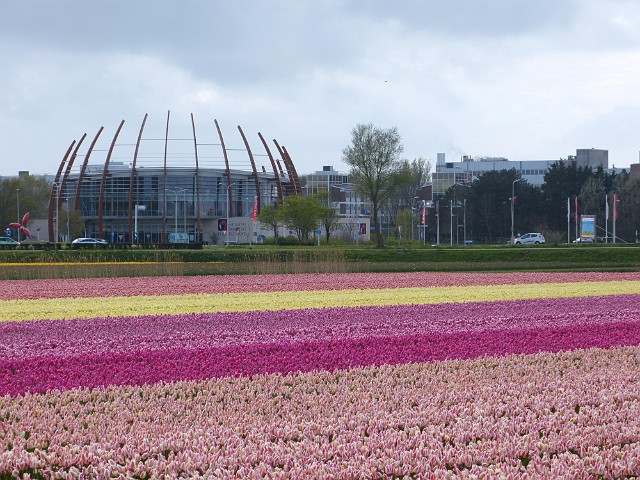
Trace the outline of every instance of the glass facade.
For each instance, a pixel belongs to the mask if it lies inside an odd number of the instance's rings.
[[[197,177],[193,169],[167,169],[166,181],[162,169],[140,169],[134,177],[131,190],[131,172],[127,169],[109,171],[105,180],[101,202],[100,195],[102,172],[86,173],[78,190],[78,175],[67,178],[65,201],[68,197],[73,206],[78,192],[78,212],[85,224],[84,235],[90,237],[101,237],[112,243],[160,243],[175,241],[202,241],[218,229],[218,219],[230,217],[250,217],[258,194],[254,174],[249,172],[231,172],[231,189],[225,170],[200,170]],[[259,177],[260,195],[259,204],[263,206],[277,201],[277,184],[273,175],[263,174]],[[128,219],[137,217],[137,240],[135,233],[135,225],[131,226]],[[230,204],[227,200],[230,192],[232,199]],[[198,216],[201,222],[198,230]],[[101,215],[97,214],[101,206]]]

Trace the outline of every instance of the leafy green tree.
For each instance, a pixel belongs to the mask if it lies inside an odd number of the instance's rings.
[[[381,231],[379,219],[380,208],[391,195],[396,185],[398,171],[401,167],[399,157],[403,150],[399,133],[395,127],[385,130],[375,127],[371,124],[358,124],[352,131],[351,145],[343,149],[343,161],[351,167],[350,175],[354,181],[359,192],[367,196],[372,208],[372,224],[376,234],[378,247],[384,247],[384,238]]]
[[[617,185],[619,202],[618,205],[618,218],[616,222],[616,235],[625,241],[632,242],[639,238],[640,228],[640,177],[631,177],[627,176],[626,180],[621,182]],[[610,196],[611,208],[611,219],[613,216],[613,200]]]
[[[279,228],[283,223],[283,218],[281,209],[278,209],[276,205],[270,204],[262,207],[259,214],[256,217],[258,221],[267,226],[271,228],[274,234],[275,242],[277,245],[278,241],[278,232]]]
[[[295,232],[299,242],[302,243],[308,240],[311,234],[317,227],[322,216],[323,206],[314,198],[297,195],[291,197],[285,198],[282,209],[282,216],[284,223],[287,227]]]
[[[605,203],[605,195],[606,195],[603,178],[601,177],[593,177],[586,180],[580,191],[579,197],[581,205],[581,210],[583,214],[600,216],[600,215]]]
[[[327,244],[329,244],[331,233],[340,228],[339,216],[335,207],[331,204],[329,192],[327,191],[322,191],[314,196],[321,206],[321,215],[319,223],[324,229]]]
[[[384,206],[384,210],[385,214],[389,214],[391,219],[395,219],[399,210],[416,208],[420,202],[416,198],[421,188],[429,183],[431,166],[430,162],[423,158],[419,157],[411,161],[405,159],[400,162],[398,169],[394,174],[395,177],[393,182],[395,186]]]
[[[400,240],[406,241],[411,239],[411,232],[416,221],[415,215],[411,209],[402,209],[396,216],[396,231]]]
[[[567,219],[567,199],[571,199],[572,203],[574,197],[579,195],[582,188],[587,179],[592,176],[591,170],[587,168],[577,167],[573,164],[561,161],[552,165],[544,176],[544,183],[541,187],[545,202],[544,209],[548,228],[555,231],[566,231]]]

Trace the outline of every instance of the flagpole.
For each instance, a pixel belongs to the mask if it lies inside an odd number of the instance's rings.
[[[574,211],[575,219],[575,226],[576,240],[580,235],[579,236],[578,219],[578,197],[576,194],[575,201],[575,213]]]
[[[616,243],[616,222],[618,214],[617,205],[618,200],[617,195],[617,193],[614,193],[613,202],[613,243]]]
[[[609,212],[608,195],[605,195],[605,243],[608,243],[608,226]]]
[[[571,211],[570,202],[570,197],[568,197],[567,200],[567,244],[570,244],[570,215]]]

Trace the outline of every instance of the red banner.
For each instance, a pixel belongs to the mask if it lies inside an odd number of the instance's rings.
[[[258,205],[257,196],[255,200],[251,217],[254,222],[256,221],[258,206]]]

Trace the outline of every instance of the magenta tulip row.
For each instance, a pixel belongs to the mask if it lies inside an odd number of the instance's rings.
[[[370,365],[395,364],[529,353],[640,344],[640,294],[605,297],[439,305],[321,309],[290,312],[259,312],[84,320],[61,322],[25,322],[1,325],[3,344],[7,351],[0,363],[0,395],[108,385],[136,385],[167,381],[194,380],[230,376],[245,376],[268,373],[342,369]]]
[[[596,272],[573,273],[534,272],[492,273],[443,273],[414,272],[408,273],[305,274],[281,275],[174,277],[101,278],[58,280],[26,280],[4,281],[0,293],[0,300],[77,297],[93,297],[206,293],[219,293],[277,291],[337,290],[415,287],[525,284],[537,283],[624,280],[640,280],[640,272],[622,272],[618,273]]]

